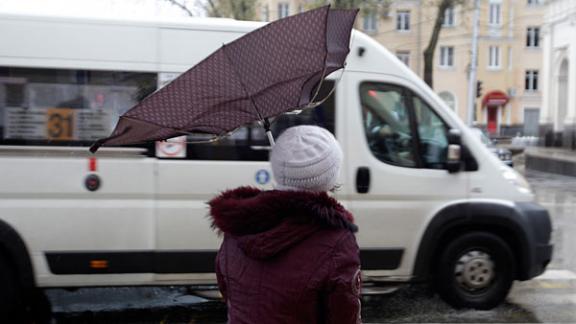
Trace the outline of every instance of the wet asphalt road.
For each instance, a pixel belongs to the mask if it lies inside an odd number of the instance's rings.
[[[506,303],[491,311],[456,310],[445,304],[425,286],[402,287],[392,294],[377,296],[364,296],[363,301],[362,315],[364,323],[515,323],[576,323],[576,252],[576,178],[531,171],[524,172],[521,158],[517,162],[517,168],[521,173],[525,173],[537,197],[537,201],[549,210],[553,219],[555,252],[553,260],[544,276],[525,282],[516,282]],[[49,296],[54,306],[54,322],[63,323],[226,323],[225,306],[220,302],[191,295],[185,287],[176,288],[146,288],[138,290],[123,288],[103,288],[99,290],[67,292],[58,290],[50,291]]]

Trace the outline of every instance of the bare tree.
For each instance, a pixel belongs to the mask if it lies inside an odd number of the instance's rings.
[[[180,2],[176,0],[164,0],[171,4],[176,6],[185,12],[188,16],[192,17],[195,16],[193,12],[183,3]]]
[[[256,8],[257,0],[207,0],[204,6],[208,16],[215,17],[224,17],[233,18],[239,20],[254,20],[256,12]]]
[[[434,56],[437,45],[444,20],[446,10],[455,7],[456,5],[463,4],[466,0],[434,0],[438,8],[433,28],[432,33],[427,46],[423,53],[424,63],[424,81],[433,89],[433,76]]]

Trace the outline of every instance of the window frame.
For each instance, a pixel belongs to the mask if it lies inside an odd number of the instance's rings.
[[[439,59],[440,59],[439,63],[439,67],[444,68],[452,68],[456,65],[454,64],[455,58],[455,51],[454,46],[440,46],[440,52]],[[451,63],[449,64],[444,64],[446,63]]]
[[[411,152],[414,157],[415,166],[402,165],[391,161],[383,161],[377,158],[368,145],[368,143],[365,143],[365,147],[369,150],[371,155],[376,159],[382,163],[393,166],[411,169],[420,169],[440,171],[445,171],[445,166],[442,168],[429,168],[423,160],[421,149],[421,139],[418,127],[416,111],[413,101],[415,97],[420,100],[444,125],[447,131],[454,126],[449,124],[444,117],[435,110],[429,100],[420,96],[413,90],[406,86],[400,84],[389,82],[365,80],[359,83],[358,90],[360,105],[362,108],[362,88],[366,85],[373,85],[374,90],[379,87],[386,88],[397,88],[402,98],[402,101],[407,110],[408,114],[410,131],[412,134],[412,150]],[[362,131],[365,132],[366,130],[364,125],[362,125]],[[364,123],[364,117],[361,116],[362,123]],[[359,113],[362,114],[362,109],[359,109]],[[366,142],[366,136],[363,136],[363,137]]]
[[[489,5],[489,25],[492,27],[498,27],[502,26],[502,6],[501,2],[490,2]]]
[[[539,70],[535,69],[529,69],[525,70],[525,85],[524,90],[525,92],[534,93],[539,91],[539,84],[538,80],[539,76]]]
[[[490,45],[488,49],[489,50],[488,65],[488,69],[493,70],[498,70],[502,68],[502,57],[501,53],[500,46],[496,45]]]
[[[408,67],[410,67],[410,61],[411,55],[410,51],[406,50],[400,50],[395,52],[396,56],[396,57]]]
[[[409,10],[397,10],[396,17],[396,31],[401,32],[410,32],[411,30],[410,19],[411,21],[411,11]]]
[[[540,48],[540,27],[538,26],[528,26],[526,30],[526,47],[528,48],[537,49],[535,48]]]
[[[456,14],[455,9],[452,5],[445,10],[443,18],[442,27],[444,28],[448,28],[455,27],[456,25]],[[450,17],[449,18],[449,19],[446,18]],[[449,23],[446,22],[448,21]]]
[[[442,100],[452,111],[457,113],[457,99],[455,95],[450,91],[446,90],[438,92],[438,95]],[[451,106],[445,98],[446,96],[444,95],[450,96],[453,106]]]
[[[288,2],[279,2],[278,5],[278,19],[280,19],[288,17],[290,14],[290,3]]]
[[[373,33],[378,31],[378,20],[377,13],[371,10],[366,12],[363,16],[363,30],[368,33]]]
[[[269,20],[269,15],[270,13],[269,6],[270,5],[266,4],[261,7],[260,18],[260,20],[264,22],[268,22]]]

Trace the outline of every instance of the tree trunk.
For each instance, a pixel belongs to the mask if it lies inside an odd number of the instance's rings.
[[[423,54],[424,62],[424,81],[433,89],[433,78],[434,56],[435,51],[438,41],[442,26],[445,11],[453,4],[453,0],[442,0],[438,6],[438,10],[433,29],[428,45]]]

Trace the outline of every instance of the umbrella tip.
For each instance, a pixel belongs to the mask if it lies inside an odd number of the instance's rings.
[[[101,140],[97,140],[89,149],[89,151],[93,154],[95,154],[97,150],[101,147],[102,143],[102,141]]]

